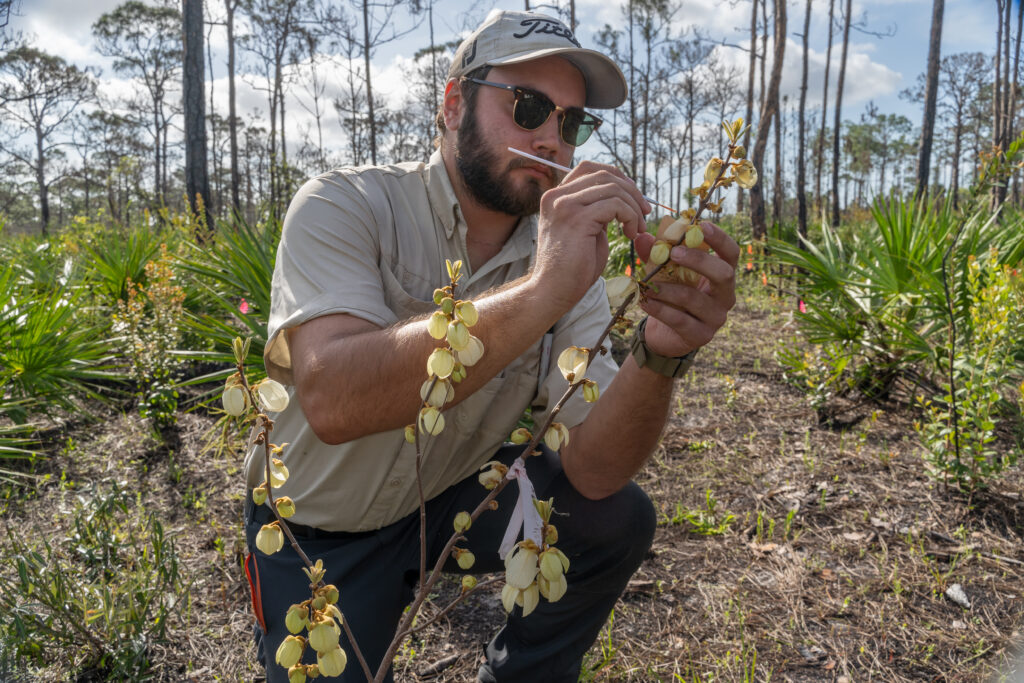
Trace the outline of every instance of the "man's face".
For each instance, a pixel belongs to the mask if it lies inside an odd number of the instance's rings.
[[[464,113],[456,134],[455,162],[463,183],[475,200],[488,209],[516,216],[528,215],[538,212],[542,193],[556,185],[560,178],[556,170],[507,151],[510,146],[567,166],[575,148],[561,140],[559,133],[559,115],[553,112],[537,130],[528,131],[517,126],[512,117],[514,99],[513,92],[485,85],[476,85],[478,91],[472,109]],[[494,68],[488,74],[485,80],[533,89],[545,94],[561,107],[582,106],[586,96],[583,79],[577,68],[561,58],[550,57],[521,64]]]

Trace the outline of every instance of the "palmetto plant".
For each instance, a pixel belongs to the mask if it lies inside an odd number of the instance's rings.
[[[53,409],[81,410],[81,398],[101,400],[105,397],[100,385],[122,377],[115,368],[105,332],[92,317],[83,313],[85,306],[84,290],[56,283],[44,290],[35,283],[26,283],[20,278],[12,265],[8,264],[0,272],[0,337],[6,341],[0,348],[0,395],[18,402],[9,407],[7,415],[17,423],[23,423],[32,409],[49,412]]]
[[[952,304],[961,331],[971,334],[966,282],[969,260],[972,254],[986,254],[994,248],[1000,263],[1018,263],[1024,255],[1024,226],[1018,217],[998,224],[995,215],[981,208],[964,217],[953,209],[951,200],[937,206],[893,197],[877,201],[872,211],[874,224],[845,241],[826,225],[819,245],[805,241],[799,246],[773,239],[768,246],[775,263],[792,267],[794,283],[807,310],[797,317],[802,334],[808,341],[843,350],[836,359],[847,367],[847,376],[865,395],[885,395],[899,377],[932,383],[940,371],[948,327],[948,307],[942,280],[942,259],[947,246],[962,225],[963,233],[950,265]]]
[[[208,349],[182,352],[182,356],[192,360],[223,365],[222,369],[190,381],[194,383],[225,378],[233,371],[235,360],[230,351],[232,340],[239,335],[252,339],[251,350],[261,358],[266,342],[266,329],[270,307],[270,287],[281,229],[280,222],[272,220],[255,226],[240,222],[234,224],[220,223],[211,243],[201,246],[190,244],[190,249],[180,261],[180,268],[191,275],[188,297],[190,311],[187,317],[187,326],[208,344]]]

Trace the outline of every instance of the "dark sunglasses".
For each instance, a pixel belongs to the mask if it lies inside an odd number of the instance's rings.
[[[559,123],[560,137],[565,143],[574,147],[583,144],[602,123],[602,119],[576,107],[564,108],[556,105],[544,94],[530,89],[463,76],[463,80],[511,91],[514,95],[513,120],[520,127],[526,130],[535,130],[543,125],[554,111],[560,112]]]

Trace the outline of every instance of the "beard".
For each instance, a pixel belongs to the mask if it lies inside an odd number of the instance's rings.
[[[512,159],[503,173],[495,171],[501,163],[497,153],[487,146],[479,127],[475,112],[471,112],[457,131],[455,159],[456,165],[463,182],[473,199],[488,209],[515,216],[526,216],[539,212],[541,195],[546,191],[534,178],[528,178],[525,187],[517,190],[507,176],[507,171],[530,164],[526,159]]]

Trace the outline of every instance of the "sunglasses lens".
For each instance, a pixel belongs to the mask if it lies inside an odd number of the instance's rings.
[[[513,114],[515,123],[526,130],[534,130],[542,126],[556,109],[555,103],[542,94],[517,88]],[[573,108],[563,112],[560,124],[560,135],[565,143],[574,146],[578,146],[584,143],[601,123],[600,119],[580,109]]]
[[[554,104],[549,100],[529,92],[521,92],[516,102],[513,113],[515,122],[520,126],[529,130],[534,130],[543,125],[554,109]]]
[[[590,114],[575,110],[571,110],[565,113],[561,126],[561,135],[564,141],[569,145],[578,146],[583,144],[591,135],[597,126],[598,120]]]

